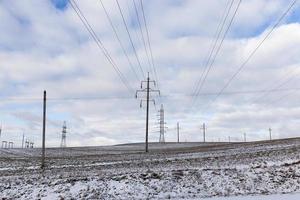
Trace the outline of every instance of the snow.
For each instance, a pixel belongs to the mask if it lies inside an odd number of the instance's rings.
[[[68,148],[64,149],[55,148],[47,149],[46,170],[39,169],[40,161],[40,149],[0,149],[0,198],[17,199],[155,199],[194,199],[205,198],[214,200],[265,199],[299,199],[300,185],[300,138],[267,142],[221,144],[215,144],[211,143],[207,145],[196,143],[167,144],[163,146],[159,144],[150,144],[150,154],[142,153],[143,146],[139,144],[99,147]]]
[[[295,193],[293,194],[282,194],[270,195],[266,195],[246,196],[226,197],[210,198],[207,200],[298,200],[300,199],[300,195],[299,193]]]

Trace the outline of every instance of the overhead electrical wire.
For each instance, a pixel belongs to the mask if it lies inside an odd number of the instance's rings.
[[[101,100],[115,100],[122,99],[120,100],[128,99],[132,99],[132,97],[130,96],[92,96],[88,97],[86,96],[84,97],[49,97],[48,96],[47,101],[80,101]],[[297,87],[293,88],[284,88],[280,89],[260,90],[254,90],[234,91],[224,92],[223,96],[224,95],[230,95],[251,94],[256,94],[269,92],[270,93],[277,93],[289,91],[299,91],[300,87]],[[31,97],[29,96],[23,97],[19,96],[21,97],[0,97],[0,101],[25,101],[23,102],[30,101],[41,101],[44,99],[41,97]],[[164,95],[160,97],[165,98],[174,98],[189,97],[193,97],[193,95],[189,94],[180,94],[178,95]],[[198,95],[205,96],[213,96],[219,93],[215,92],[209,92],[207,93],[201,93]]]
[[[135,68],[132,63],[126,50],[117,32],[116,28],[113,23],[111,18],[102,0],[99,0],[103,9],[107,19],[114,33],[115,37],[116,37],[119,44],[128,62],[131,68],[131,69],[135,76],[138,81],[142,80],[140,79],[138,74],[135,69]]]
[[[226,29],[219,44],[213,57],[212,56],[212,60],[209,65],[208,69],[205,74],[203,78],[201,83],[200,84],[198,91],[197,91],[194,103],[196,103],[197,95],[201,90],[208,76],[208,75],[212,68],[218,54],[226,37],[231,26],[239,8],[242,1],[243,0],[239,0],[239,1],[230,20],[229,24],[228,24]],[[228,11],[229,13],[232,6],[232,3]]]
[[[144,78],[145,80],[146,78],[146,77],[143,69],[139,58],[137,52],[137,51],[134,44],[130,33],[128,27],[122,10],[118,0],[116,0],[117,6],[122,19],[124,25],[131,45],[137,62],[140,69],[141,73]]]
[[[276,89],[274,90],[281,88],[285,85],[287,84],[295,78],[296,77],[292,76],[290,77],[287,79],[286,79],[275,86],[271,88],[271,90],[274,89],[272,90]],[[254,102],[258,102],[259,101],[265,97],[271,92],[267,91],[260,96],[254,100]]]
[[[153,75],[154,77],[154,73],[152,69],[151,64],[150,58],[148,52],[146,43],[144,35],[141,24],[140,19],[140,18],[137,6],[135,2],[135,0],[132,0],[133,2],[135,13],[137,20],[140,33],[142,40],[142,41],[146,55],[148,61],[149,69],[149,70]]]
[[[285,11],[279,18],[273,26],[267,33],[263,38],[253,50],[246,59],[240,66],[236,71],[230,78],[222,88],[216,96],[210,103],[209,105],[215,102],[218,98],[218,97],[222,95],[224,91],[230,84],[241,71],[255,54],[258,50],[264,43],[274,30],[281,22],[293,7],[296,4],[297,0],[293,0],[286,10]]]
[[[211,58],[216,46],[223,29],[223,28],[228,17],[231,9],[234,2],[234,0],[232,0],[230,4],[230,2],[229,0],[224,10],[224,12],[222,15],[220,23],[219,23],[214,36],[215,40],[213,41],[212,41],[210,49],[208,53],[205,65],[200,77],[195,85],[194,89],[193,90],[193,94],[195,94],[198,92],[200,84],[210,62]],[[229,9],[228,7],[229,5]]]
[[[277,89],[278,89],[282,87],[294,79],[298,74],[299,73],[295,70],[298,68],[294,68],[290,70],[285,74],[285,76],[279,80],[274,81],[271,85],[272,86],[267,88],[264,90]],[[267,96],[269,93],[267,92],[263,94],[259,97],[252,101],[256,102]]]
[[[143,20],[146,32],[147,40],[150,53],[150,56],[153,69],[155,76],[155,77],[157,84],[156,84],[158,89],[160,89],[159,86],[159,81],[157,73],[156,66],[154,60],[153,52],[152,50],[152,46],[150,40],[150,35],[148,27],[145,13],[144,9],[143,2],[144,1],[140,0],[141,10],[142,10]]]
[[[130,85],[128,81],[120,70],[116,64],[100,39],[91,26],[86,18],[77,4],[75,0],[69,0],[69,2],[71,6],[83,24],[86,29],[90,34],[97,45],[109,62],[119,77],[122,82],[131,94],[135,93],[134,92],[133,88]]]

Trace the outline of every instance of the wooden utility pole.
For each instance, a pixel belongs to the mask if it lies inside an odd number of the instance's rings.
[[[149,77],[149,73],[148,71],[148,76],[146,81],[142,81],[141,84],[141,90],[137,90],[136,93],[136,98],[138,97],[138,93],[141,92],[146,92],[146,100],[141,99],[140,107],[142,107],[142,102],[145,101],[146,101],[146,129],[145,146],[145,152],[148,152],[148,141],[149,123],[149,101],[153,101],[153,102],[155,106],[155,103],[154,99],[149,100],[150,96],[150,92],[158,92],[160,96],[160,91],[158,90],[154,90],[150,88],[150,82],[151,82],[155,85],[154,86],[156,85],[155,81],[151,81],[150,78]],[[146,88],[143,89],[143,83],[146,83]]]
[[[149,75],[148,73],[147,82],[147,99],[146,114],[146,132],[145,145],[146,143],[145,147],[145,151],[148,152],[148,140],[149,124],[149,82],[150,80]]]
[[[205,144],[206,140],[206,126],[204,122],[201,129],[203,130],[203,141]]]
[[[24,138],[25,140],[24,136],[24,132],[23,131],[22,144],[22,148],[24,148]]]
[[[179,122],[177,122],[177,143],[181,142],[180,141],[179,135],[179,131],[180,127],[179,126]]]
[[[273,129],[269,128],[269,137],[271,141],[272,139],[272,130]]]
[[[45,140],[46,124],[46,91],[44,91],[43,104],[43,125],[42,140],[42,157],[41,168],[44,169],[45,165]]]

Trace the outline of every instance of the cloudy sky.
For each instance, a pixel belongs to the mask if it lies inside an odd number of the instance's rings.
[[[93,0],[74,0],[107,51],[105,56],[76,14],[68,0],[0,0],[0,120],[2,127],[1,140],[14,141],[17,146],[21,144],[22,133],[37,146],[41,146],[42,114],[42,98],[43,90],[47,90],[48,101],[47,114],[47,146],[60,146],[61,127],[65,119],[68,127],[67,146],[102,145],[144,141],[145,123],[145,108],[139,108],[140,101],[134,98],[134,91],[140,88],[140,81],[144,80],[145,72],[150,71],[150,78],[158,83],[155,89],[161,89],[161,97],[153,96],[156,101],[156,109],[152,104],[150,111],[150,141],[157,141],[159,137],[157,126],[157,110],[163,103],[165,110],[165,118],[168,128],[165,141],[176,141],[176,122],[180,123],[182,141],[202,141],[201,124],[207,123],[207,141],[227,141],[230,135],[232,141],[241,141],[246,131],[248,140],[259,140],[268,139],[268,127],[273,129],[273,138],[293,137],[300,136],[300,108],[299,104],[300,92],[300,47],[300,3],[296,2],[276,27],[272,29],[294,0],[205,0],[143,0],[143,7],[147,25],[146,29],[140,0],[118,0],[128,29],[129,37],[116,0]],[[113,61],[113,66],[107,58],[108,54]],[[114,67],[121,72],[122,80]],[[248,59],[259,44],[257,51]],[[147,38],[147,28],[151,50]],[[152,60],[156,73],[156,77],[152,64]]]

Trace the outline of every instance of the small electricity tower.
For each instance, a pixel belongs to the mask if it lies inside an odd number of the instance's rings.
[[[152,101],[154,104],[155,106],[155,100],[153,99],[150,100],[150,93],[152,93],[157,92],[160,96],[160,91],[158,90],[154,90],[150,88],[150,83],[152,83],[155,87],[156,85],[155,81],[151,80],[150,80],[149,76],[149,72],[148,71],[148,76],[146,81],[142,81],[141,84],[141,90],[137,90],[136,93],[136,98],[138,98],[138,93],[146,93],[146,99],[141,99],[140,106],[141,108],[142,106],[142,102],[146,101],[146,128],[145,145],[145,152],[148,152],[148,141],[149,123],[149,101]],[[146,86],[144,89],[144,85],[146,82]]]
[[[66,136],[67,130],[66,121],[64,121],[62,129],[61,146],[60,144],[61,149],[62,148],[66,147]]]
[[[164,118],[164,111],[163,104],[161,104],[161,107],[159,111],[158,110],[159,114],[159,124],[160,132],[159,143],[165,143],[165,135],[167,126],[166,128],[165,123],[166,125]]]

